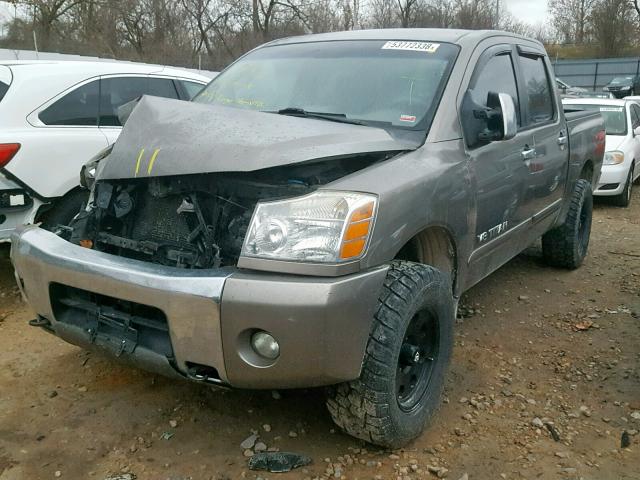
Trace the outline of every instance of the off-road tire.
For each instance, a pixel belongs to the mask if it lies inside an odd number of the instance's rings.
[[[542,247],[543,257],[547,264],[552,266],[570,269],[576,269],[581,265],[587,253],[589,242],[592,221],[593,199],[591,185],[589,181],[582,179],[577,181],[570,199],[570,206],[564,223],[542,235]]]
[[[625,186],[622,192],[618,195],[611,197],[611,201],[613,205],[620,207],[627,207],[630,205],[632,193],[633,183],[634,169],[635,165],[632,165],[630,169],[628,177],[626,181]]]
[[[454,304],[449,276],[432,267],[405,261],[393,261],[385,280],[383,290],[379,297],[360,377],[356,380],[333,387],[328,392],[327,407],[335,423],[347,433],[376,445],[394,448],[401,447],[419,435],[438,409],[453,346]],[[401,350],[408,341],[408,328],[415,318],[436,318],[432,329],[438,335],[431,335],[437,353],[426,367],[431,372],[425,384],[417,382],[424,391],[416,390],[417,405],[409,410],[403,409],[397,389],[396,378],[403,378],[400,369]],[[422,361],[429,362],[426,354]],[[425,331],[424,322],[419,326]]]
[[[60,225],[68,226],[71,221],[80,211],[82,207],[88,201],[89,192],[85,190],[74,190],[55,202],[52,207],[38,216],[37,221],[41,223],[41,227],[47,230],[53,230]]]

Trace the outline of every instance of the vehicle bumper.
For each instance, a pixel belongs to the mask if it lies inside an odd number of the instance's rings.
[[[613,196],[621,194],[623,191],[629,174],[630,164],[625,163],[618,165],[603,165],[601,171],[601,175],[593,195],[602,196]]]
[[[32,223],[38,210],[43,205],[39,200],[31,198],[29,194],[16,184],[0,174],[0,243],[6,242],[10,242],[10,236],[17,227],[27,223]]]
[[[244,388],[291,388],[327,385],[355,379],[359,376],[376,303],[387,269],[383,267],[343,277],[325,278],[273,274],[228,268],[213,270],[184,270],[131,260],[79,247],[37,227],[20,227],[12,237],[12,257],[18,283],[42,326],[69,342],[88,348],[96,348],[155,372]],[[154,346],[155,340],[145,340],[145,324],[124,320],[115,327],[106,310],[90,313],[73,307],[73,302],[62,303],[56,295],[60,288],[121,300],[130,305],[142,305],[162,313],[170,343],[171,354],[161,353]],[[250,347],[249,338],[257,329],[269,332],[280,343],[280,356],[274,362],[261,358]],[[199,374],[201,368],[207,369],[207,375]]]

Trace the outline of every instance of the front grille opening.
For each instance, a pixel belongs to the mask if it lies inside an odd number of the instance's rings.
[[[160,309],[56,283],[50,285],[50,294],[55,320],[82,329],[90,341],[113,350],[116,355],[134,352],[136,348],[142,347],[172,360],[173,353],[166,316]]]

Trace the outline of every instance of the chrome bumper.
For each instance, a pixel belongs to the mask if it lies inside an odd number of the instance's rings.
[[[219,383],[244,388],[291,388],[327,385],[355,379],[359,375],[377,301],[387,270],[383,267],[341,277],[309,277],[258,272],[228,268],[213,270],[187,270],[160,266],[94,251],[74,245],[45,230],[31,226],[17,230],[12,237],[12,259],[16,272],[16,278],[27,300],[38,315],[50,322],[50,330],[67,341],[88,348],[95,347],[94,336],[69,325],[64,318],[56,318],[54,289],[60,285],[159,309],[166,318],[173,355],[171,360],[138,346],[122,356],[143,368],[170,375],[177,373],[195,380],[204,380],[189,373],[192,365],[210,367],[217,371]],[[250,333],[258,330],[267,330],[280,342],[280,356],[276,361],[266,362],[256,357],[249,344]]]

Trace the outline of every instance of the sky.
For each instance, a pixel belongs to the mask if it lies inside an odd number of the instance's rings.
[[[548,19],[547,0],[501,0],[514,16],[514,17],[520,21],[535,24],[543,23]]]

